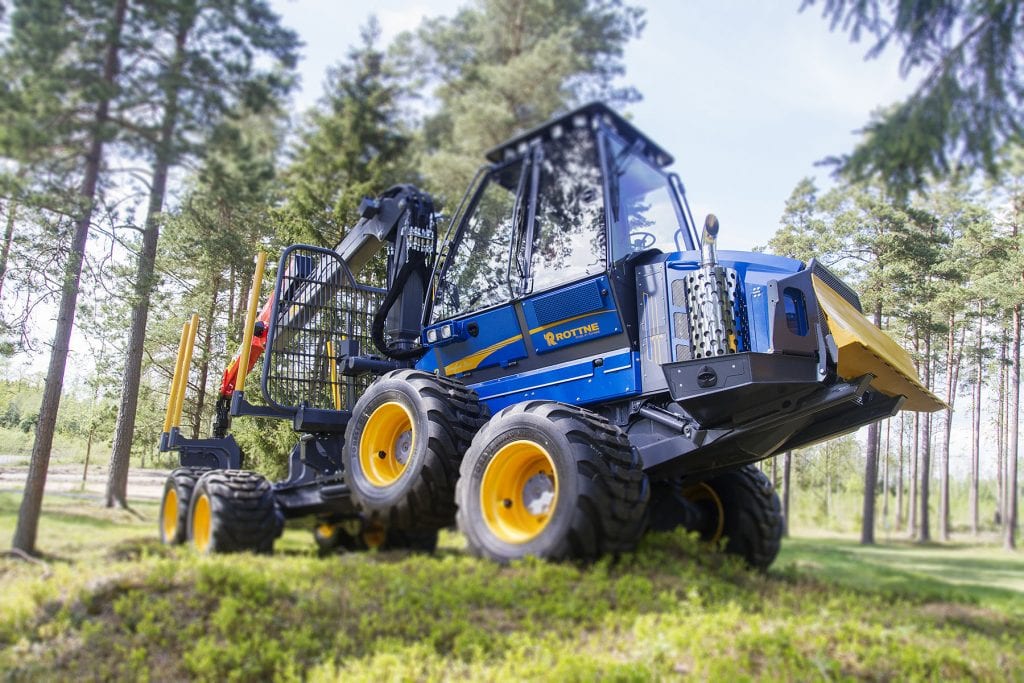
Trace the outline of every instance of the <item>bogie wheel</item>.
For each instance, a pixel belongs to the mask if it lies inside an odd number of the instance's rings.
[[[488,413],[474,392],[459,382],[415,370],[399,370],[380,376],[356,402],[347,430],[343,459],[347,483],[355,502],[367,516],[393,529],[429,531],[449,525],[455,519],[454,491],[460,461],[475,433],[487,421]]]
[[[269,482],[260,474],[238,470],[210,470],[198,480],[192,495],[188,517],[188,539],[197,550],[204,554],[246,551],[271,552],[275,540],[283,530],[283,516],[275,503],[273,490]]]
[[[405,549],[418,552],[431,553],[436,549],[438,538],[438,530],[418,531],[403,531],[395,529],[385,529],[376,522],[362,523],[358,520],[354,520],[354,527],[348,523],[319,522],[314,529],[314,537],[320,556],[327,556],[341,551],[354,552],[370,550],[398,550]]]
[[[168,545],[177,545],[185,542],[188,534],[187,523],[189,506],[193,490],[196,482],[207,470],[203,468],[182,467],[174,470],[167,477],[162,497],[158,524],[161,542]]]
[[[771,565],[780,550],[783,526],[783,521],[780,500],[769,478],[752,464],[717,476],[705,482],[707,489],[716,497],[723,515],[719,526],[721,535],[727,539],[725,552],[741,556],[751,567],[764,571]]]
[[[546,401],[532,401],[508,407],[496,414],[478,433],[463,461],[457,489],[458,526],[465,535],[471,552],[503,562],[529,555],[555,560],[570,558],[586,559],[632,549],[643,531],[650,488],[637,455],[623,432],[600,416],[575,406]]]

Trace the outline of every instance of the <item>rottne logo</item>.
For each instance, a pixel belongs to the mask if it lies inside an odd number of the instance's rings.
[[[544,338],[548,346],[554,346],[560,342],[567,340],[592,334],[599,333],[599,323],[593,323],[556,333],[548,332],[544,334]]]

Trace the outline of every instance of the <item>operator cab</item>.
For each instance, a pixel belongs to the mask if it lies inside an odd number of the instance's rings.
[[[433,300],[429,304],[422,342],[431,349],[418,366],[460,378],[477,389],[483,399],[498,392],[506,396],[498,405],[523,400],[542,381],[558,387],[566,383],[547,375],[553,365],[602,367],[606,360],[630,371],[613,383],[601,383],[610,393],[599,391],[594,400],[606,400],[640,391],[633,354],[637,347],[635,281],[631,268],[642,254],[683,252],[698,248],[678,178],[663,171],[673,158],[604,104],[596,103],[582,107],[491,150],[480,182],[471,189],[465,211],[455,216],[433,277]],[[493,386],[516,374],[514,386]],[[571,392],[560,399],[579,403],[575,390]]]

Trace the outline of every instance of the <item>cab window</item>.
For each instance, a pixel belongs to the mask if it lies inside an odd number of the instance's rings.
[[[610,135],[607,138],[609,154],[611,199],[616,226],[613,235],[613,258],[617,260],[636,252],[658,248],[663,254],[687,250],[686,227],[668,177],[637,152],[629,148],[617,138]]]
[[[445,273],[439,284],[432,320],[445,320],[493,305],[509,301],[513,296],[508,271],[512,234],[519,220],[513,213],[516,206],[516,197],[524,181],[522,160],[496,170],[489,175],[472,208],[449,258]]]
[[[532,291],[540,291],[556,285],[603,272],[606,266],[606,239],[601,172],[593,131],[583,128],[576,128],[544,144],[539,151],[538,177],[530,268]]]

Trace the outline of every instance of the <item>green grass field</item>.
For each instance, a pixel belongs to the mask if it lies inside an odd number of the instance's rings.
[[[0,562],[0,669],[10,679],[267,680],[443,680],[447,679],[646,680],[691,676],[715,679],[900,679],[963,680],[1024,678],[1024,556],[982,546],[889,544],[866,549],[842,538],[791,538],[768,575],[753,573],[681,533],[650,536],[635,554],[586,566],[526,561],[505,568],[467,556],[456,533],[443,533],[440,551],[431,557],[395,552],[317,558],[308,529],[288,529],[271,558],[245,555],[204,558],[155,543],[155,504],[137,502],[134,512],[104,509],[90,497],[49,494],[39,535],[45,565],[5,556]],[[8,548],[17,512],[17,494],[1,493],[0,548]]]

